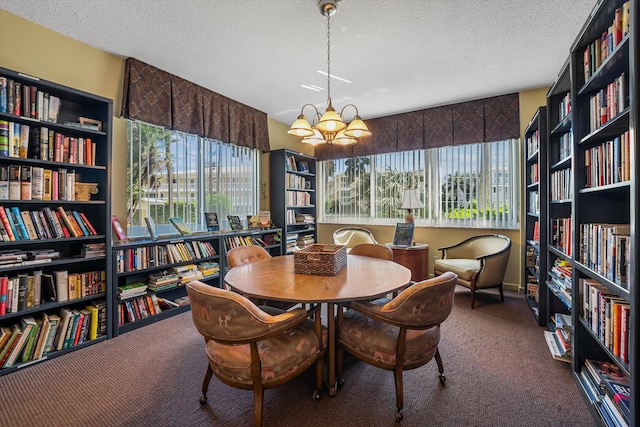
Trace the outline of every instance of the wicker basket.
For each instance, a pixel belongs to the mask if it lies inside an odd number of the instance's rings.
[[[89,201],[92,194],[98,194],[98,183],[89,183],[75,182],[75,201]]]
[[[294,272],[298,274],[306,274],[332,276],[336,275],[340,270],[346,266],[347,262],[347,257],[346,246],[342,245],[320,244],[312,244],[298,251],[294,252]]]

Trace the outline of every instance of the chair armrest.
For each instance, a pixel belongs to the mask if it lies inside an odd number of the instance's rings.
[[[384,323],[389,324],[395,326],[404,326],[399,323],[388,317],[385,313],[380,310],[384,305],[373,304],[369,302],[355,301],[350,303],[346,303],[344,307],[351,309],[372,319],[380,321]]]

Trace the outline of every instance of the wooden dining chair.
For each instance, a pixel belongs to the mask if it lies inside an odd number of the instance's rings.
[[[375,367],[393,371],[396,391],[396,421],[403,419],[403,371],[419,368],[435,357],[438,367],[440,381],[443,386],[446,380],[442,361],[438,348],[440,340],[440,324],[447,319],[452,309],[457,276],[449,272],[436,277],[413,284],[391,300],[378,300],[374,302],[353,302],[345,304],[346,312],[341,306],[338,311],[338,323],[337,374],[340,384],[344,383],[342,376],[344,351]]]
[[[199,333],[204,337],[208,364],[202,385],[201,404],[206,403],[209,383],[213,375],[229,386],[241,389],[253,390],[254,402],[254,425],[262,426],[264,390],[286,383],[306,371],[311,366],[315,367],[315,390],[312,398],[319,401],[322,384],[323,355],[327,341],[327,335],[320,319],[320,306],[316,305],[309,311],[300,308],[289,311],[280,311],[270,314],[262,310],[242,295],[205,284],[199,281],[192,281],[185,286],[190,299],[193,322]]]

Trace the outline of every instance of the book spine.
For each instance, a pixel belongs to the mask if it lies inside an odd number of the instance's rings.
[[[5,210],[4,206],[0,206],[0,220],[1,220],[6,231],[9,237],[10,241],[14,241],[16,240],[16,236],[15,235],[14,230],[9,221],[8,216]]]
[[[11,207],[11,213],[15,224],[21,239],[22,240],[30,240],[30,237],[22,218],[21,212],[19,208],[14,206],[15,207]]]

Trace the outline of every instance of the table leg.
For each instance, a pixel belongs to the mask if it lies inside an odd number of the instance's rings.
[[[329,355],[329,366],[328,383],[329,395],[333,396],[337,395],[336,372],[335,373],[336,351],[335,346],[336,322],[334,308],[336,304],[328,303],[327,306],[328,339]]]

